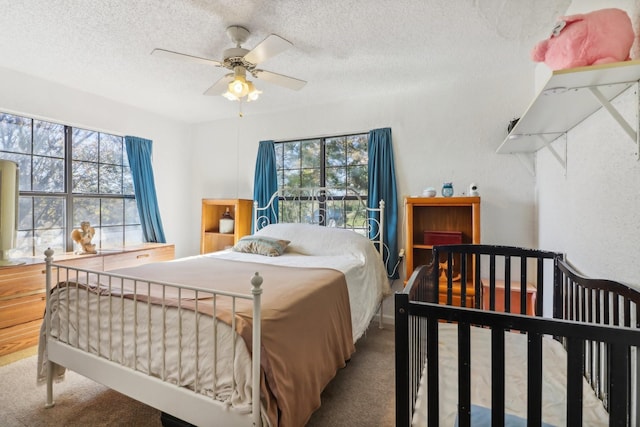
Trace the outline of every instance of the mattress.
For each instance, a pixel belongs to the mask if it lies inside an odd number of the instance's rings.
[[[560,343],[549,337],[543,337],[543,363],[542,422],[552,426],[566,426],[566,371],[567,361],[566,352]],[[505,332],[505,413],[513,422],[526,420],[527,384],[527,335],[514,332]],[[439,358],[440,426],[457,426],[458,377],[457,368],[457,325],[448,323],[439,323]],[[491,407],[491,330],[486,328],[471,327],[471,385],[472,425],[476,426],[481,425],[479,419],[489,412],[485,409]],[[608,414],[585,379],[583,385],[583,424],[591,426],[608,426]],[[427,426],[427,389],[426,374],[422,376],[412,426]]]

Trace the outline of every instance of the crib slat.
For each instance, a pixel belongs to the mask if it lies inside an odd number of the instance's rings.
[[[470,338],[470,323],[460,323],[458,326],[458,350],[459,354],[458,359],[458,416],[460,427],[471,427],[470,415],[471,405],[471,360],[470,355],[471,351]]]
[[[492,347],[491,358],[492,404],[492,427],[498,427],[504,425],[505,401],[505,331],[500,328],[493,328],[491,331]]]
[[[584,370],[584,340],[573,337],[567,337],[567,387],[566,391],[567,395],[567,425],[572,426],[582,425],[582,411],[583,391],[582,378]]]
[[[527,415],[530,425],[541,425],[541,421],[542,383],[542,335],[535,333],[528,333],[528,363],[527,382],[528,386],[527,395]]]
[[[439,366],[438,343],[438,320],[432,316],[427,319],[427,352],[430,356],[427,360],[427,381],[428,387],[427,391],[428,407],[428,427],[439,427]]]
[[[609,409],[610,413],[609,426],[629,426],[627,417],[629,397],[628,393],[630,368],[629,350],[627,346],[620,344],[612,343],[609,347],[609,361],[616,368],[610,370],[609,397]]]
[[[505,257],[504,274],[504,281],[505,285],[504,294],[504,306],[505,312],[510,313],[511,311],[511,279],[510,275],[511,271],[511,259],[510,255]]]

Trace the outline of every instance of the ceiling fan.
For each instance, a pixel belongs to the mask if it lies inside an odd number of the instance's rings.
[[[247,74],[259,79],[293,90],[299,90],[306,85],[306,81],[257,68],[257,65],[291,47],[292,43],[275,34],[271,34],[251,50],[246,49],[240,46],[248,39],[250,32],[244,27],[237,25],[231,25],[225,31],[235,46],[224,51],[222,61],[156,48],[150,53],[155,56],[161,56],[174,58],[221,67],[232,71],[221,78],[203,93],[207,95],[222,95],[231,100],[241,100],[246,96],[248,101],[256,100],[261,92],[257,90],[251,81],[247,80]]]

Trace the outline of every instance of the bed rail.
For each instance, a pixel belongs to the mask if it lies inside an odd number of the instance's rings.
[[[236,331],[236,310],[243,300],[251,304],[253,319],[260,319],[262,278],[257,272],[251,279],[251,295],[228,292],[132,277],[107,272],[90,270],[53,263],[53,250],[45,251],[47,306],[45,315],[47,407],[54,407],[53,384],[57,363],[133,398],[195,425],[210,425],[215,422],[227,425],[262,425],[260,390],[260,362],[261,334],[260,321],[253,322],[251,341],[251,376],[252,396],[250,415],[227,410],[217,411],[215,417],[211,417],[212,404],[224,408],[231,403],[215,399],[220,378],[229,373],[220,371],[219,341],[224,339],[221,331],[228,330],[233,343],[244,338]],[[230,307],[230,329],[219,317]],[[236,387],[235,364],[231,364],[232,387]],[[68,312],[69,316],[52,318],[53,313]],[[134,382],[126,377],[133,372],[138,379]],[[108,319],[91,313],[109,313]],[[189,334],[195,336],[194,340],[185,338]],[[234,359],[237,344],[232,347]],[[178,372],[169,369],[174,364]],[[59,293],[52,292],[57,286]]]

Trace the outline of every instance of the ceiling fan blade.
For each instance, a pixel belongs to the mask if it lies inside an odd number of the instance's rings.
[[[245,60],[253,64],[258,64],[276,55],[293,46],[292,43],[275,34],[271,34],[244,56]]]
[[[174,59],[178,59],[187,60],[192,62],[201,63],[209,65],[219,66],[223,65],[219,61],[207,58],[200,57],[182,53],[172,51],[164,49],[156,48],[151,53],[151,55],[169,58]]]
[[[254,70],[255,73],[258,78],[277,85],[294,90],[300,90],[306,85],[306,81],[276,73],[264,70]]]
[[[219,96],[227,91],[228,84],[232,81],[234,76],[233,73],[229,73],[221,78],[208,89],[204,93],[204,95],[208,95]]]

